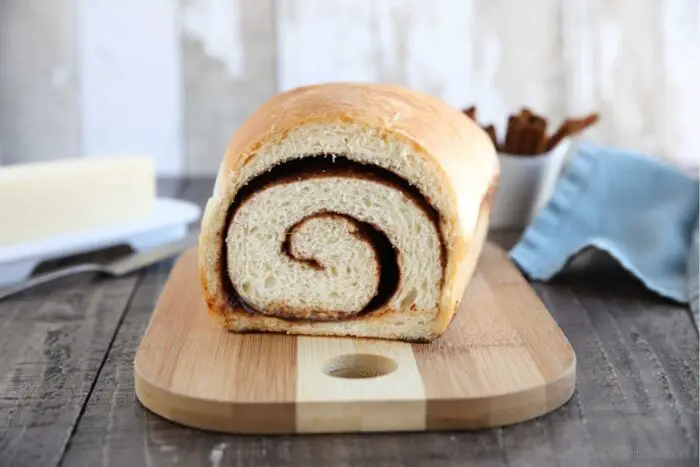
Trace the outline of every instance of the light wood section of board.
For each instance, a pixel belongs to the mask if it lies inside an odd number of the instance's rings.
[[[195,249],[184,254],[176,264],[158,302],[135,358],[136,394],[144,406],[163,417],[188,426],[231,433],[304,433],[404,431],[487,428],[521,422],[557,409],[569,399],[574,391],[576,362],[572,347],[539,299],[502,250],[488,243],[458,311],[446,334],[430,344],[423,344],[367,339],[290,336],[275,334],[237,334],[224,331],[208,314],[200,289]]]
[[[366,339],[351,339],[299,337],[297,341],[297,395],[296,426],[298,432],[371,431],[387,431],[403,429],[421,430],[425,428],[425,395],[422,380],[410,344]],[[391,370],[391,372],[381,377],[363,378],[361,372],[380,373]],[[337,377],[332,374],[350,374],[350,378]]]

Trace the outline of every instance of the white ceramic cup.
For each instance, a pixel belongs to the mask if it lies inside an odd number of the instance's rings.
[[[537,155],[516,155],[498,152],[501,172],[499,182],[491,212],[490,228],[522,228],[527,226],[549,199],[559,176],[567,160],[573,145],[570,139],[563,140],[549,152]]]

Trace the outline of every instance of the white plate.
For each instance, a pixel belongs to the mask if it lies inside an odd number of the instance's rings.
[[[152,215],[145,219],[105,228],[94,229],[74,234],[58,236],[38,241],[0,246],[0,287],[26,280],[38,264],[44,261],[83,252],[92,251],[117,245],[125,244],[137,251],[144,251],[162,244],[183,238],[188,232],[188,224],[199,219],[201,212],[199,206],[190,202],[166,198],[157,198]]]

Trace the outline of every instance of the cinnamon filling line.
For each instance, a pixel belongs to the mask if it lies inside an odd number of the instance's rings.
[[[249,312],[276,316],[288,320],[339,321],[367,315],[383,307],[396,292],[400,281],[400,269],[398,263],[397,252],[387,236],[380,227],[338,212],[320,211],[302,219],[285,232],[285,239],[280,246],[280,252],[297,261],[302,262],[315,269],[321,270],[325,268],[313,258],[296,258],[291,251],[291,236],[305,222],[316,217],[331,217],[336,216],[346,219],[354,225],[356,230],[353,234],[370,245],[374,249],[380,274],[376,293],[363,309],[353,314],[345,312],[326,310],[309,310],[299,313],[292,309],[267,310],[263,313],[244,301],[235,288],[228,274],[228,258],[225,238],[237,211],[252,195],[271,186],[316,178],[335,177],[349,177],[374,181],[401,191],[420,209],[433,224],[440,239],[440,258],[443,281],[446,258],[446,249],[440,226],[440,215],[418,188],[388,169],[354,161],[340,154],[318,154],[284,162],[253,178],[238,191],[226,214],[223,232],[221,236],[221,266],[220,270],[222,287],[227,299],[233,306],[238,305]]]

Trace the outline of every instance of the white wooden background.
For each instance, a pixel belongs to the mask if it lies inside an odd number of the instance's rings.
[[[182,174],[209,175],[217,170],[227,139],[245,117],[274,92],[301,84],[333,80],[391,81],[406,84],[439,96],[458,107],[478,104],[480,118],[502,127],[507,113],[527,104],[558,124],[564,116],[599,111],[603,121],[584,136],[591,140],[652,153],[696,172],[700,153],[700,0],[259,0],[0,0],[0,161],[4,164],[118,152],[138,152],[153,155],[162,175]]]

